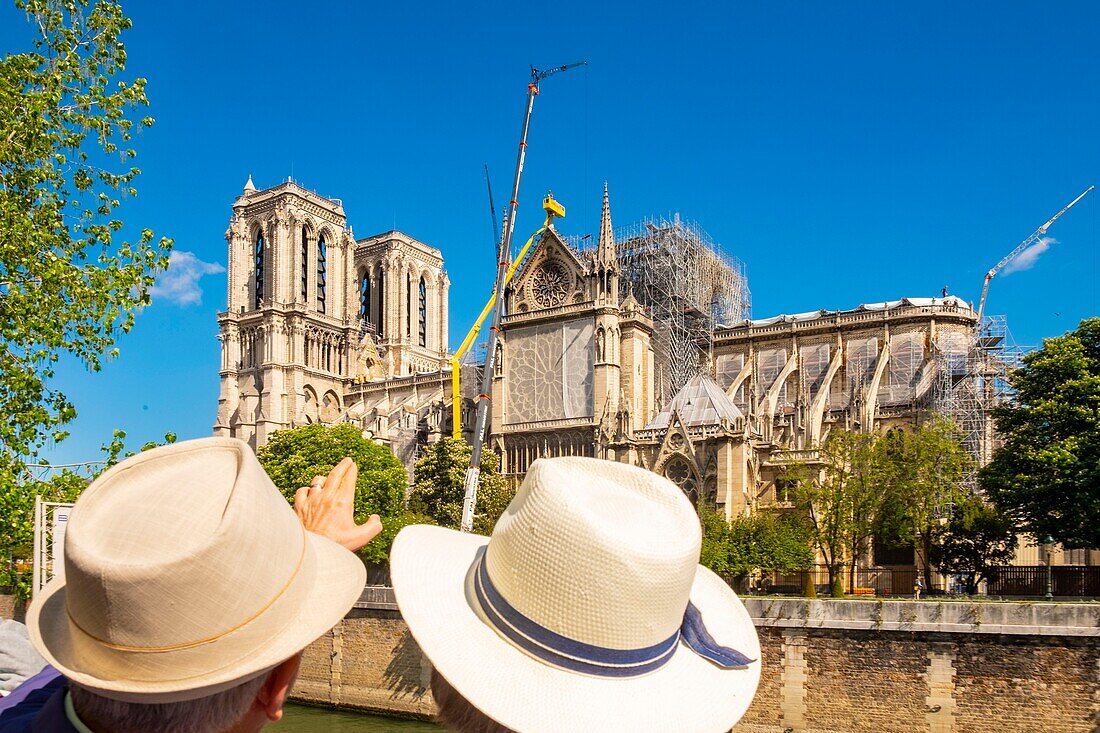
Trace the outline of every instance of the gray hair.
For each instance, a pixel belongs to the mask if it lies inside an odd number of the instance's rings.
[[[224,733],[243,719],[271,672],[265,672],[230,689],[197,699],[164,703],[140,703],[120,701],[104,697],[74,682],[69,683],[75,711],[85,724],[116,733],[146,733],[153,730],[162,733]]]
[[[438,707],[437,719],[446,729],[460,733],[515,733],[510,729],[505,727],[483,713],[462,696],[448,681],[433,668],[431,674],[430,684],[433,696]]]

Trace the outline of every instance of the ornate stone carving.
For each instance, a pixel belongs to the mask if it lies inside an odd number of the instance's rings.
[[[561,305],[572,288],[572,276],[564,265],[556,260],[548,260],[540,265],[531,278],[528,285],[530,296],[540,307],[545,308]]]

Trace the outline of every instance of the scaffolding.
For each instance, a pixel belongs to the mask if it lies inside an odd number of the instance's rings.
[[[617,253],[622,273],[621,288],[624,298],[629,292],[645,307],[655,323],[656,332],[653,344],[656,392],[660,404],[665,404],[694,376],[708,367],[707,360],[716,326],[741,322],[750,316],[751,300],[743,263],[725,253],[697,223],[683,221],[677,213],[672,219],[648,219],[616,231]]]
[[[935,378],[930,392],[931,408],[935,413],[950,418],[959,430],[961,443],[973,460],[962,484],[975,494],[978,490],[977,475],[979,469],[989,463],[999,442],[991,411],[1013,398],[1008,376],[1021,365],[1026,349],[1016,345],[1010,337],[1005,316],[997,315],[983,318],[971,337],[956,333],[943,334],[935,346]]]

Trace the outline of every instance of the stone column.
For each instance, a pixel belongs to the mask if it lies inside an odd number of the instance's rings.
[[[445,272],[440,272],[438,280],[439,300],[439,306],[436,315],[438,319],[438,341],[436,345],[438,351],[442,356],[449,352],[448,333],[449,303],[449,278]]]
[[[805,658],[807,643],[805,631],[800,629],[784,629],[782,646],[783,658],[781,675],[780,706],[780,716],[783,728],[794,733],[801,733],[806,730],[806,701],[807,664]]]
[[[925,677],[928,687],[928,694],[925,699],[927,710],[925,717],[929,726],[929,733],[953,733],[955,701],[953,697],[955,686],[955,671],[953,664],[955,657],[955,646],[950,643],[933,643],[928,654],[929,662]]]

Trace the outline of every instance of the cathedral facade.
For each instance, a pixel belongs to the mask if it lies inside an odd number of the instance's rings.
[[[698,312],[671,287],[658,303],[637,276],[639,244],[616,242],[606,189],[595,247],[583,247],[551,227],[537,241],[507,289],[493,383],[490,445],[501,457],[501,471],[519,480],[536,458],[567,455],[593,456],[639,465],[669,477],[694,501],[719,507],[730,517],[785,503],[779,477],[791,461],[813,460],[816,446],[832,430],[870,430],[917,423],[952,360],[964,359],[978,320],[972,308],[955,297],[904,299],[854,308],[751,320],[727,306],[714,310],[705,334],[688,323]],[[311,423],[354,423],[373,439],[388,446],[411,468],[420,447],[452,432],[451,391],[447,323],[448,282],[441,251],[396,230],[356,240],[338,200],[321,197],[292,182],[257,191],[250,181],[235,203],[226,235],[229,249],[228,310],[218,315],[222,347],[221,390],[215,434],[236,436],[261,446],[274,431]],[[475,380],[464,374],[461,424],[471,426]],[[674,270],[695,270],[697,285],[713,287],[714,271],[674,262]]]

